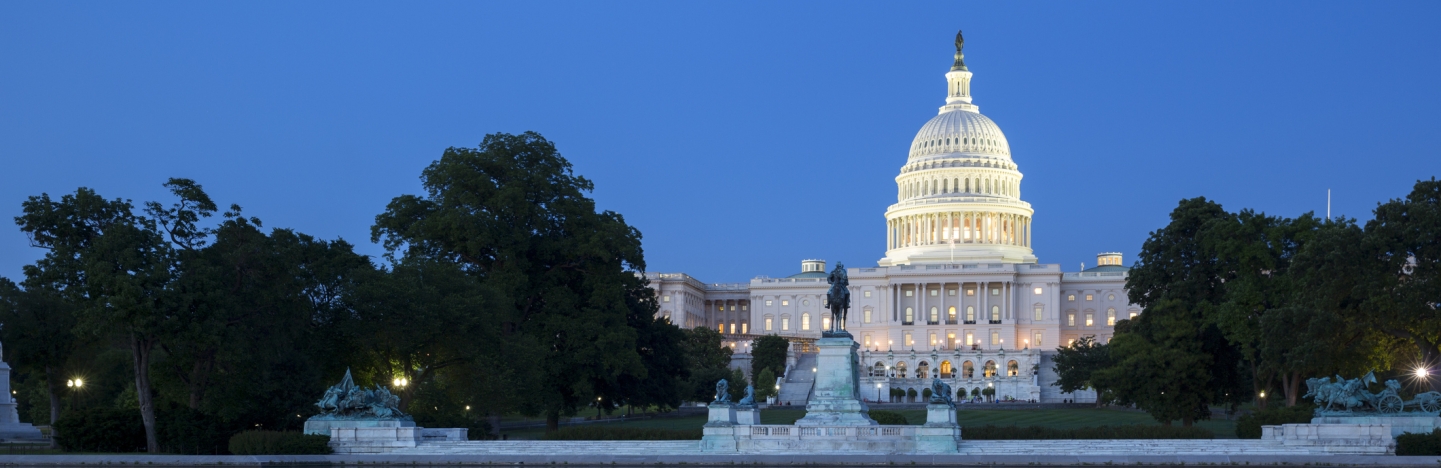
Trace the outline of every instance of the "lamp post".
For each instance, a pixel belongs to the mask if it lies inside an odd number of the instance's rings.
[[[78,393],[82,388],[84,383],[82,379],[77,377],[72,379],[67,379],[67,387],[71,389],[72,397],[72,409],[78,409]]]

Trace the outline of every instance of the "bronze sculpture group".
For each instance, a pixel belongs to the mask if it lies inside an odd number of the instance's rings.
[[[1433,391],[1418,394],[1410,400],[1403,400],[1398,392],[1402,386],[1395,380],[1387,380],[1384,384],[1384,389],[1379,392],[1371,392],[1367,389],[1368,385],[1376,382],[1374,372],[1368,372],[1364,377],[1352,379],[1344,379],[1337,375],[1334,380],[1328,377],[1306,379],[1308,391],[1303,397],[1313,398],[1316,408],[1315,412],[1317,416],[1335,415],[1351,415],[1371,412],[1385,414],[1395,414],[1403,412],[1409,407],[1420,413],[1441,413],[1441,393]]]
[[[362,388],[354,384],[349,368],[345,375],[340,383],[327,389],[321,400],[315,403],[323,412],[314,419],[344,419],[348,420],[367,419],[395,419],[408,420],[411,418],[399,410],[399,398],[383,387],[368,389]]]

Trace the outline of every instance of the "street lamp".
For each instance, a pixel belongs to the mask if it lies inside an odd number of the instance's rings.
[[[1414,372],[1417,379],[1426,380],[1429,376],[1429,370],[1425,367],[1418,367]]]
[[[398,388],[402,388],[408,386],[409,381],[405,378],[401,377],[396,377],[398,378],[393,379],[393,385]]]

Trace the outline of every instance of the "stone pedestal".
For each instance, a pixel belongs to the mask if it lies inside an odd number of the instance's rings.
[[[333,427],[329,434],[331,438],[329,444],[336,454],[385,453],[399,449],[416,447],[423,439],[423,428],[414,427],[413,423],[408,427]]]
[[[304,425],[303,434],[330,435],[333,428],[400,428],[415,427],[415,423],[411,420],[393,419],[327,419],[320,416],[309,418]]]
[[[1427,413],[1398,413],[1385,415],[1329,416],[1313,417],[1311,424],[1315,425],[1328,424],[1361,425],[1390,425],[1392,437],[1407,433],[1430,433],[1437,428],[1441,428],[1441,417]]]
[[[815,343],[818,349],[816,377],[813,396],[808,402],[806,416],[795,422],[796,426],[861,426],[878,425],[866,413],[869,407],[859,399],[857,357],[856,351],[859,347],[851,337],[823,337]]]
[[[758,408],[753,405],[738,405],[735,407],[736,421],[736,425],[757,425],[761,424],[760,419],[760,413]]]
[[[703,428],[703,435],[701,443],[701,450],[705,452],[736,452],[738,445],[736,426],[737,422],[737,414],[736,407],[731,403],[713,403],[708,406],[709,410],[708,419]]]
[[[916,452],[921,453],[957,453],[961,437],[961,430],[957,422],[957,416],[956,409],[950,404],[928,404],[927,409],[927,422],[921,427],[916,429]]]
[[[10,384],[10,367],[0,360],[0,439],[6,440],[23,439],[33,439],[38,440],[44,438],[39,430],[29,423],[19,422],[17,404],[11,393]]]
[[[1304,447],[1315,453],[1363,455],[1394,455],[1395,443],[1391,428],[1384,424],[1286,424],[1277,426],[1262,426],[1262,440],[1274,442],[1286,447]]]

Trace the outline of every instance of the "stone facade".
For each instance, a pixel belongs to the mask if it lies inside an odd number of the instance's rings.
[[[1115,323],[1141,313],[1140,307],[1128,302],[1124,287],[1127,270],[1119,253],[1100,253],[1096,267],[1064,273],[1059,265],[1039,263],[1032,250],[1033,208],[1021,198],[1022,173],[1011,155],[1008,141],[997,124],[979,112],[971,97],[972,71],[951,69],[945,76],[948,88],[945,106],[916,133],[896,179],[897,201],[885,211],[884,237],[885,255],[873,267],[849,268],[852,305],[847,325],[860,349],[864,367],[862,397],[871,401],[889,399],[889,388],[921,391],[932,378],[942,378],[958,389],[996,388],[996,397],[1047,402],[1094,401],[1093,393],[1063,394],[1049,384],[1056,379],[1048,361],[1055,349],[1088,335],[1109,342]],[[707,327],[720,331],[742,357],[756,337],[772,334],[791,338],[797,353],[814,351],[813,344],[831,320],[826,305],[826,261],[804,259],[800,273],[783,278],[757,277],[746,283],[706,283],[680,272],[647,275],[660,300],[660,315],[685,328]]]

